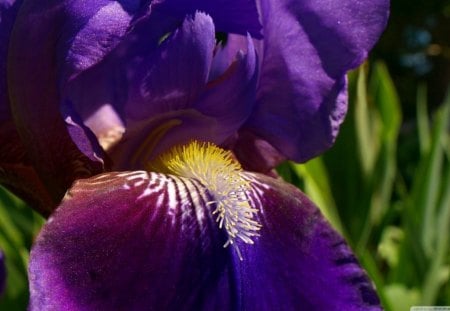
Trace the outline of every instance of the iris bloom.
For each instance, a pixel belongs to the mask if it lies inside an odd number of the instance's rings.
[[[0,95],[2,152],[0,156],[0,178],[3,183],[30,202],[43,214],[51,215],[32,249],[30,270],[31,310],[120,310],[165,309],[338,310],[380,309],[379,302],[373,287],[345,242],[329,225],[310,201],[292,186],[266,175],[281,160],[307,161],[332,145],[346,111],[346,72],[362,62],[384,28],[388,12],[387,0],[364,1],[254,0],[207,1],[197,0],[111,1],[1,0]]]

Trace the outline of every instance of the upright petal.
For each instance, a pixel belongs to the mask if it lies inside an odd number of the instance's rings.
[[[285,156],[296,161],[305,161],[323,152],[333,143],[346,112],[347,102],[345,72],[359,65],[363,61],[385,27],[389,9],[389,0],[366,1],[297,0],[260,0],[264,33],[262,68],[256,108],[247,124],[247,129],[257,136],[268,141]]]
[[[158,49],[149,55],[139,72],[130,83],[130,97],[124,112],[129,121],[151,118],[159,114],[189,108],[199,95],[207,82],[215,44],[214,25],[210,16],[202,13],[198,13],[185,19],[181,27],[175,30],[167,39],[163,41]]]
[[[77,309],[138,310],[152,308],[156,310],[353,310],[380,310],[378,298],[365,273],[345,242],[325,221],[316,207],[297,189],[280,181],[261,175],[243,175],[251,182],[253,190],[249,194],[252,205],[258,209],[258,219],[262,227],[253,244],[239,244],[243,259],[239,259],[235,249],[222,247],[227,240],[226,231],[219,228],[212,213],[215,197],[196,180],[145,172],[123,172],[106,174],[77,182],[41,232],[31,252],[30,271],[31,310]]]
[[[218,0],[214,1],[204,0],[188,0],[184,1],[168,0],[157,0],[157,9],[171,15],[176,16],[182,20],[187,15],[193,15],[196,11],[204,12],[212,17],[218,31],[246,35],[249,33],[254,37],[260,39],[261,37],[261,25],[259,19],[256,0]]]
[[[61,33],[62,38],[58,39],[58,49],[60,78],[65,81],[98,63],[121,42],[123,37],[127,34],[134,14],[140,9],[139,2],[134,0],[114,1],[95,1],[91,0],[87,1],[65,1],[65,19]],[[59,15],[64,15],[61,11]]]
[[[256,92],[256,85],[258,77],[257,61],[257,57],[251,37],[248,35],[245,47],[245,52],[242,50],[237,51],[233,62],[228,66],[226,71],[215,80],[210,81],[205,90],[198,101],[193,105],[195,109],[208,116],[214,117],[226,133],[220,136],[228,137],[235,133],[248,118],[253,108]]]
[[[78,74],[74,74],[65,87],[63,97],[66,99],[63,104],[69,104],[83,122],[96,136],[106,151],[119,141],[125,130],[127,118],[126,114],[127,106],[136,102],[137,106],[142,102],[142,89],[146,90],[142,79],[151,67],[151,61],[158,59],[158,51],[162,38],[175,31],[180,25],[180,20],[149,8],[149,12],[141,16],[136,14],[130,26],[128,31],[119,44],[94,65],[86,66],[83,71]],[[89,37],[82,37],[85,44],[89,45]]]
[[[126,131],[121,140],[109,153],[114,162],[114,169],[142,169],[151,158],[177,144],[184,144],[194,139],[213,142],[218,145],[222,144],[236,133],[251,113],[255,98],[257,78],[257,57],[250,36],[245,41],[245,51],[236,51],[233,60],[226,72],[212,80],[208,79],[212,61],[215,43],[214,34],[214,26],[210,17],[202,13],[198,13],[193,17],[187,17],[181,27],[166,39],[142,67],[141,72],[130,84],[130,96],[125,107]]]
[[[0,3],[0,183],[29,203],[37,210],[47,216],[55,206],[55,204],[50,197],[26,154],[25,148],[18,134],[14,124],[10,109],[9,94],[7,86],[7,75],[6,68],[8,49],[10,36],[16,16],[22,1],[1,0]]]
[[[21,7],[11,37],[8,55],[8,81],[12,108],[15,118],[17,129],[24,143],[26,151],[54,201],[59,201],[76,177],[88,176],[102,170],[102,161],[94,161],[82,153],[72,141],[68,131],[59,111],[61,100],[59,85],[57,52],[61,43],[72,38],[63,36],[70,28],[66,27],[75,19],[68,18],[68,13],[66,9],[69,4],[74,5],[75,1],[39,1],[25,0]],[[91,9],[93,1],[83,2],[85,10]],[[78,26],[83,26],[85,22],[82,18]]]

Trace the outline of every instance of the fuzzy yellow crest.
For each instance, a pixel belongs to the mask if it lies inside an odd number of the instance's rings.
[[[228,235],[228,240],[224,246],[233,245],[241,259],[242,259],[239,249],[236,243],[237,239],[249,244],[253,244],[252,238],[258,235],[258,232],[261,226],[254,218],[257,210],[251,207],[248,195],[250,188],[249,182],[242,177],[242,169],[239,163],[233,157],[230,151],[227,151],[211,143],[194,141],[186,145],[176,146],[159,157],[156,162],[152,163],[151,168],[163,173],[171,174],[196,179],[205,186],[215,199],[207,204],[214,204],[216,208],[213,213],[217,216],[216,220],[220,228],[224,228]]]

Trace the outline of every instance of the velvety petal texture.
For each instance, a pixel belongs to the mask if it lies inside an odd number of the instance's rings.
[[[379,301],[373,287],[344,240],[325,221],[316,207],[297,189],[279,180],[261,175],[245,173],[243,177],[251,183],[250,202],[258,210],[257,217],[262,227],[253,245],[238,242],[242,261],[233,247],[222,247],[227,240],[226,230],[220,229],[215,220],[213,198],[210,192],[194,179],[138,171],[105,174],[76,182],[63,201],[40,233],[32,250],[30,262],[31,310],[287,310],[380,310]]]
[[[330,0],[259,0],[260,6],[264,38],[260,51],[262,59],[260,81],[255,109],[246,125],[246,129],[250,131],[258,137],[266,140],[288,158],[297,161],[305,161],[321,153],[332,145],[346,113],[347,105],[346,72],[362,63],[382,32],[387,22],[389,7],[389,0],[338,1]]]
[[[0,3],[0,183],[33,206],[37,210],[47,216],[56,206],[49,195],[45,187],[26,154],[26,150],[16,130],[10,108],[9,93],[7,85],[7,68],[6,68],[8,49],[11,31],[20,6],[23,1],[2,0]]]
[[[73,20],[67,17],[65,9],[66,2],[75,3],[71,1],[35,1],[25,0],[21,6],[12,31],[8,53],[8,88],[16,127],[27,153],[37,172],[54,201],[59,201],[69,187],[76,178],[84,177],[103,170],[103,161],[98,158],[94,160],[83,154],[73,142],[65,123],[59,111],[61,102],[57,69],[58,69],[57,53],[58,39],[61,39],[61,33],[67,30],[65,26]]]

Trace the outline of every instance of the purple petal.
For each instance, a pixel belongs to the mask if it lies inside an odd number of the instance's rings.
[[[25,1],[21,7],[11,37],[8,55],[8,79],[11,102],[18,132],[24,143],[27,153],[54,201],[58,201],[76,178],[88,176],[102,170],[102,163],[98,161],[92,161],[81,152],[72,141],[68,131],[59,111],[60,95],[58,88],[57,66],[55,58],[58,42],[63,38],[60,33],[67,29],[63,26],[71,19],[65,19],[65,3],[52,1]]]
[[[239,129],[242,124],[246,121],[252,110],[255,99],[257,78],[257,57],[253,45],[252,39],[247,37],[245,52],[241,50],[237,52],[235,61],[229,65],[227,70],[218,78],[210,82],[200,98],[194,105],[195,109],[208,116],[214,117],[226,133],[220,136],[228,137]]]
[[[0,123],[0,184],[27,202],[33,208],[43,215],[48,216],[57,206],[56,202],[52,199],[49,193],[26,154],[26,151],[23,145],[12,121]]]
[[[71,138],[77,145],[78,149],[92,161],[96,161],[104,164],[104,159],[106,159],[106,156],[104,152],[99,143],[99,141],[93,132],[86,126],[84,124],[77,114],[73,111],[68,110],[65,116],[65,120],[68,131]]]
[[[66,99],[61,109],[67,117],[67,115],[73,116],[79,120],[78,124],[85,128],[86,138],[89,132],[93,133],[101,146],[106,151],[113,145],[119,141],[125,129],[123,117],[119,112],[123,107],[127,96],[127,82],[124,70],[120,69],[110,60],[106,60],[93,68],[82,73],[69,83],[67,88]],[[74,141],[81,150],[83,145],[94,143],[89,139],[83,139]]]
[[[241,35],[229,34],[227,37],[226,43],[223,47],[222,43],[217,45],[210,71],[209,80],[213,80],[225,73],[225,72],[236,59],[236,57],[241,51],[247,53],[248,40],[248,36],[246,37]]]
[[[134,122],[134,126],[124,134],[121,141],[108,152],[114,162],[113,169],[140,169],[147,166],[148,162],[161,153],[166,151],[175,145],[180,145],[185,144],[193,140],[206,141],[212,142],[218,145],[224,142],[233,133],[233,128],[227,128],[217,122],[216,118],[205,115],[193,109],[185,109],[158,115],[157,117],[139,122]]]
[[[0,0],[0,183],[11,191],[25,200],[41,213],[45,215],[49,214],[55,206],[43,184],[26,155],[26,152],[13,122],[10,109],[9,94],[6,81],[7,79],[6,67],[9,42],[11,32],[17,13],[22,1]]]
[[[262,68],[256,108],[245,128],[258,136],[268,141],[285,156],[296,161],[305,161],[327,149],[333,143],[346,112],[347,106],[345,72],[359,65],[363,61],[385,27],[389,9],[389,0],[363,1],[339,1],[325,0],[321,1],[309,0],[304,1],[282,0],[260,0],[264,33]]]
[[[235,271],[241,280],[239,286],[241,293],[242,309],[269,310],[277,309],[282,310],[381,310],[376,292],[366,274],[360,267],[356,258],[342,237],[333,230],[311,201],[295,187],[276,179],[259,174],[249,175],[254,187],[253,200],[255,206],[261,206],[260,221],[262,226],[259,239],[256,239],[254,245],[242,245],[241,250],[244,260],[240,262]]]
[[[184,20],[183,25],[165,40],[157,51],[147,59],[141,71],[130,84],[130,97],[125,112],[128,118],[139,120],[167,112],[191,107],[193,102],[199,95],[207,81],[215,44],[214,25],[210,17],[202,13],[197,13],[193,18],[188,17]]]
[[[63,58],[60,61],[62,79],[66,80],[75,75],[98,63],[112,50],[119,44],[129,28],[133,15],[139,8],[137,1],[102,1],[66,1],[65,10],[68,14],[64,23],[64,29],[61,34],[63,37],[58,40],[58,55]]]
[[[154,156],[177,144],[184,144],[194,139],[213,142],[220,145],[235,134],[251,113],[254,101],[257,78],[257,60],[251,39],[247,38],[245,55],[243,51],[236,52],[234,61],[225,73],[218,78],[207,83],[214,44],[214,32],[212,23],[209,17],[198,12],[194,19],[187,18],[181,29],[163,43],[164,47],[157,53],[157,59],[148,62],[151,68],[145,68],[145,77],[138,79],[139,83],[134,83],[137,87],[129,93],[139,95],[130,98],[126,110],[127,120],[126,131],[120,143],[108,152],[114,162],[114,169],[141,169]],[[180,122],[174,127],[161,131],[159,130],[172,122]]]
[[[175,31],[179,25],[179,21],[164,14],[151,10],[151,14],[147,14],[143,17],[137,18],[132,27],[118,46],[99,63],[82,72],[69,82],[65,90],[67,98],[82,119],[91,123],[89,127],[97,134],[103,123],[100,111],[107,105],[108,109],[114,112],[115,116],[110,115],[115,121],[108,126],[123,126],[126,118],[125,112],[126,106],[130,99],[137,100],[141,97],[141,89],[147,86],[141,81],[151,66],[151,62],[160,57],[158,50],[161,38]],[[136,94],[130,94],[133,87]],[[88,41],[89,37],[84,39]]]
[[[246,35],[249,33],[256,38],[261,38],[261,25],[259,21],[257,6],[255,0],[218,0],[214,1],[204,0],[189,0],[185,1],[169,0],[158,0],[157,9],[171,15],[176,16],[182,20],[187,15],[192,15],[198,11],[204,12],[212,17],[218,31]]]
[[[146,309],[165,310],[175,309],[181,307],[197,311],[205,302],[205,297],[215,296],[213,284],[218,284],[221,278],[227,279],[231,272],[226,265],[229,256],[222,246],[225,241],[209,212],[201,207],[211,198],[199,192],[202,186],[196,181],[142,172],[128,173],[112,173],[77,182],[58,210],[53,215],[41,233],[31,253],[30,274],[31,310],[142,310]],[[224,309],[231,303],[229,285],[224,281],[222,301]]]
[[[270,171],[283,161],[286,160],[275,148],[266,141],[245,130],[240,130],[238,138],[234,144],[230,146],[239,161],[244,169],[250,171],[258,172],[266,174],[270,174]]]
[[[77,182],[41,232],[31,252],[30,271],[31,310],[75,309],[138,310],[152,308],[156,310],[170,310],[182,307],[188,310],[380,310],[379,301],[368,278],[345,242],[325,221],[316,207],[301,193],[291,185],[262,175],[245,175],[252,183],[251,203],[260,210],[258,216],[262,228],[253,245],[239,244],[243,257],[242,262],[233,248],[222,248],[228,236],[218,226],[212,214],[212,206],[206,203],[214,199],[200,183],[191,179],[144,172],[122,172],[105,174]]]

